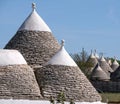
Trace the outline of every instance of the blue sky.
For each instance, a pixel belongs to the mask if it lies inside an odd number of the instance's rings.
[[[89,53],[90,53],[91,49],[96,49],[98,53],[99,53],[103,52],[105,57],[113,57],[115,56],[120,59],[120,46],[119,48],[120,40],[120,0],[0,0],[0,48],[3,48],[16,32],[20,26],[26,18],[31,12],[31,3],[34,2],[36,3],[37,9],[38,14],[41,16],[48,25],[52,31],[54,35],[59,42],[63,39],[67,42],[65,44],[66,50],[70,53],[76,53],[81,52],[82,47],[83,48]]]

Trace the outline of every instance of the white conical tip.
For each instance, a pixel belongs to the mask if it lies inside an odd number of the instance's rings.
[[[114,60],[113,64],[115,65],[119,65],[119,63],[117,61],[116,57],[114,55]]]
[[[33,10],[36,9],[36,4],[34,3],[32,3],[32,8]]]
[[[23,30],[36,31],[44,31],[51,32],[50,28],[48,26],[44,21],[38,14],[35,9],[36,7],[35,3],[32,3],[32,7],[33,9],[31,13],[25,20],[21,26],[18,30],[19,31]]]
[[[103,55],[101,57],[101,61],[106,61]]]
[[[71,57],[67,52],[64,47],[64,40],[62,40],[61,43],[61,47],[59,51],[44,65],[59,65],[72,66],[77,66],[77,65]]]
[[[95,58],[95,57],[92,50],[91,49],[91,53],[90,58]]]
[[[64,46],[65,42],[64,38],[62,41],[61,39],[61,46]]]

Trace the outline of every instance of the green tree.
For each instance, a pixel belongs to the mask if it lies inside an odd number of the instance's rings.
[[[75,104],[72,98],[70,101],[70,104]]]
[[[55,104],[54,98],[51,96],[50,95],[50,100],[51,104]]]
[[[66,101],[65,96],[63,91],[59,93],[57,97],[57,102],[63,104],[64,104],[65,99]]]
[[[89,67],[90,69],[93,65],[93,63],[89,61],[87,61],[89,57],[88,53],[83,49],[85,48],[82,48],[82,51],[80,53],[72,54],[71,55],[73,59],[76,63],[78,66],[87,77],[89,78]]]

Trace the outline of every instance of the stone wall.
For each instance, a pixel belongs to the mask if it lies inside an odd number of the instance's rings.
[[[110,81],[91,81],[91,82],[96,89],[97,90],[102,93],[103,92],[118,92],[116,93],[120,92],[120,82]]]
[[[83,73],[82,73],[78,67],[63,66],[49,65],[44,67],[35,69],[35,73],[41,92],[42,96],[45,98],[50,98],[50,96],[52,96],[56,99],[58,95],[62,92],[64,92],[66,99],[67,100],[74,99],[76,101],[87,101],[85,102],[100,101],[101,99],[101,97],[100,96],[92,85],[87,79]]]
[[[51,32],[47,32],[35,31],[18,31],[15,36],[11,39],[5,47],[7,49],[16,49],[20,51],[29,65],[33,66],[35,65],[39,66],[37,65],[42,65],[48,61],[55,53],[59,50],[60,46],[56,40],[53,36]]]
[[[10,98],[15,99],[39,99],[43,97],[41,96],[40,93],[39,87],[35,78],[33,70],[27,65],[13,65],[15,66],[11,65],[13,66],[0,66],[0,99],[6,99]]]

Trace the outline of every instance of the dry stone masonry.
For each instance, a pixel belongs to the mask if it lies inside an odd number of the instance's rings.
[[[106,72],[109,77],[110,77],[110,73],[114,72],[113,71],[112,69],[106,61],[104,57],[102,56],[100,60],[99,61],[99,66]]]
[[[38,99],[42,98],[37,82],[35,78],[33,70],[27,65],[10,65],[6,66],[0,66],[0,99],[12,99],[10,98],[17,99]]]
[[[100,95],[97,92],[91,84],[87,79],[83,73],[82,73],[78,67],[65,66],[51,65],[47,65],[47,66],[40,68],[36,69],[35,73],[36,75],[37,80],[40,87],[42,96],[45,98],[49,98],[50,96],[54,96],[52,97],[57,98],[58,94],[63,91],[65,95],[66,99],[67,100],[74,99],[76,101],[82,101],[91,102],[100,101],[101,99]]]
[[[18,31],[15,36],[11,39],[5,47],[5,49],[16,49],[20,51],[29,65],[34,66],[42,65],[50,59],[60,47],[60,46],[56,40],[53,36],[51,32],[39,31],[29,31],[25,30],[23,31]]]
[[[28,64],[24,65],[19,65],[1,66],[0,69],[0,85],[1,83],[0,90],[0,97],[2,98],[31,99],[49,99],[52,95],[56,100],[59,93],[64,92],[65,97],[68,101],[72,99],[76,101],[81,101],[90,102],[101,101],[101,97],[95,89],[87,79],[67,52],[64,48],[64,41],[62,41],[62,43],[61,48],[57,41],[53,36],[51,31],[47,25],[37,13],[35,9],[35,4],[31,4],[33,9],[31,13],[28,17],[23,23],[15,35],[8,43],[5,47],[5,49],[15,49],[20,51],[24,57]],[[27,66],[30,65],[34,70],[35,74],[34,74],[32,69]],[[36,76],[37,81],[36,83],[35,77]],[[37,82],[39,84],[39,88],[37,84]]]
[[[116,92],[114,93],[119,92],[120,92],[120,68],[119,64],[116,59],[115,57],[113,62],[110,61],[112,60],[106,59],[102,56],[100,59],[98,57],[97,61],[98,59],[98,64],[94,67],[92,72],[91,73],[91,78],[90,80],[93,85],[96,89],[98,91],[101,93],[106,92],[110,92],[108,93],[112,92],[110,93]],[[95,61],[94,63],[96,63]]]
[[[109,81],[110,80],[110,76],[108,76],[104,70],[97,64],[93,70],[91,74],[91,78],[89,79],[96,81],[100,80]]]
[[[15,35],[8,43],[5,47],[7,49],[16,49],[20,51],[26,60],[28,64],[34,67],[41,65],[42,65],[48,61],[58,50],[60,47],[60,46],[57,41],[52,34],[51,30],[50,29],[40,16],[38,14],[35,9],[36,7],[34,3],[32,5],[32,12],[30,14],[23,23],[20,27]]]
[[[41,92],[42,96],[45,98],[50,98],[51,96],[56,99],[58,99],[57,98],[61,92],[63,92],[66,99],[68,102],[71,98],[72,99],[76,101],[83,101],[90,102],[101,101],[101,97],[100,96],[95,89],[87,79],[86,77],[80,70],[76,64],[67,52],[64,47],[64,40],[62,40],[61,46],[57,53],[45,64],[46,65],[40,68],[36,68],[35,72],[36,78],[38,82]]]

